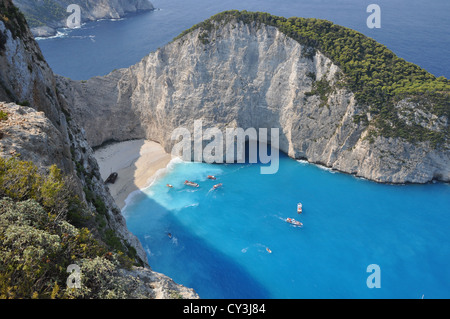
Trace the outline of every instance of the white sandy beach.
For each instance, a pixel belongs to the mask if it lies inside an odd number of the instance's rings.
[[[165,152],[162,146],[158,143],[146,140],[134,140],[130,141],[120,142],[107,145],[95,151],[95,156],[100,167],[100,174],[105,181],[112,172],[118,172],[118,178],[114,184],[108,184],[111,194],[120,208],[124,208],[126,198],[134,191],[147,187],[152,180],[152,178],[157,171],[166,167],[171,159],[171,155]]]

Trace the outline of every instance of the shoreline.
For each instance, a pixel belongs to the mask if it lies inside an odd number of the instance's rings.
[[[59,37],[63,37],[67,35],[66,31],[74,30],[79,29],[84,26],[90,23],[105,21],[121,21],[130,17],[141,14],[159,10],[160,9],[155,8],[147,10],[139,10],[135,12],[127,12],[123,15],[117,18],[108,18],[108,17],[93,19],[87,19],[81,22],[80,26],[72,28],[68,27],[65,20],[58,22],[52,22],[56,25],[52,26],[46,25],[40,26],[30,27],[30,31],[31,31],[36,41],[58,38]]]
[[[139,139],[109,144],[101,147],[94,151],[94,155],[99,165],[101,177],[105,181],[112,172],[118,172],[118,177],[114,184],[107,184],[112,196],[121,210],[125,207],[127,198],[135,192],[147,188],[160,170],[165,169],[172,159],[171,155],[165,152],[163,148],[159,143],[143,139]]]

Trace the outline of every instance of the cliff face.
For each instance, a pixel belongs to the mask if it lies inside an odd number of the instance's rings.
[[[0,49],[0,101],[15,102],[25,106],[31,106],[37,111],[42,112],[59,133],[55,143],[61,145],[57,153],[61,155],[51,159],[51,154],[40,154],[42,163],[52,162],[56,164],[67,173],[72,172],[74,167],[70,157],[70,145],[64,140],[68,135],[68,128],[62,112],[60,102],[56,90],[56,82],[52,72],[42,55],[39,47],[30,34],[22,15],[14,8],[10,1],[1,1],[0,5],[3,11],[2,16],[6,20],[0,20],[0,35],[3,40]]]
[[[32,33],[36,36],[46,37],[56,34],[56,29],[66,27],[66,20],[71,13],[66,13],[67,7],[71,4],[76,4],[80,6],[81,10],[81,23],[103,19],[116,19],[121,18],[131,13],[153,10],[154,8],[149,0],[90,0],[86,1],[76,0],[48,0],[44,1],[28,0],[14,0],[15,5],[24,13],[31,27]]]
[[[73,106],[72,115],[85,129],[88,142],[93,146],[99,145],[108,140],[124,140],[144,137],[161,143],[169,153],[174,143],[169,139],[174,129],[181,126],[192,130],[194,120],[201,119],[204,127],[280,128],[280,149],[291,157],[325,165],[334,169],[380,182],[401,183],[409,182],[422,183],[436,179],[450,182],[450,157],[448,138],[440,149],[432,148],[429,142],[411,143],[400,138],[367,137],[369,125],[354,120],[355,115],[364,114],[370,106],[357,104],[354,93],[340,83],[343,76],[341,69],[323,54],[299,43],[273,27],[262,24],[232,21],[208,30],[198,28],[144,58],[141,62],[127,69],[117,70],[104,77],[95,77],[84,83],[59,78],[59,86],[68,103]],[[396,104],[403,117],[408,111],[411,118],[420,125],[420,118],[437,117],[425,111],[419,111],[411,101],[403,100]],[[440,131],[448,129],[448,119],[443,117],[435,121],[434,129]],[[320,94],[317,87],[325,83],[327,88],[326,94]],[[103,122],[99,131],[98,122]]]
[[[4,158],[18,155],[20,160],[32,161],[42,172],[46,172],[51,165],[56,164],[69,179],[74,182],[74,187],[77,194],[91,211],[95,212],[97,208],[87,195],[88,194],[104,204],[105,211],[103,216],[98,216],[105,222],[101,229],[93,224],[90,230],[100,242],[104,240],[103,232],[112,231],[121,243],[125,253],[135,252],[135,261],[147,267],[123,270],[123,274],[135,277],[139,295],[151,298],[170,298],[174,293],[182,297],[198,298],[194,291],[176,284],[166,276],[154,272],[148,268],[146,253],[138,239],[127,228],[125,220],[100,175],[99,168],[91,147],[86,139],[84,130],[71,116],[70,107],[58,92],[55,77],[45,60],[23,17],[9,0],[0,0],[0,111],[8,116],[0,120],[0,156]]]

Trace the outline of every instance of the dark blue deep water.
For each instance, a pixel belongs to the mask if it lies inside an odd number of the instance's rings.
[[[437,183],[424,185],[382,185],[293,160],[281,155],[279,173],[272,175],[259,175],[260,164],[214,165],[173,161],[166,170],[151,186],[129,200],[124,212],[130,230],[138,236],[147,252],[152,269],[165,273],[180,283],[193,288],[204,298],[450,298],[450,185]],[[374,0],[312,0],[308,1],[226,0],[221,1],[153,0],[158,10],[115,21],[101,21],[87,24],[77,30],[61,30],[60,36],[38,41],[46,58],[56,73],[78,80],[106,74],[115,69],[132,65],[149,53],[164,45],[184,30],[218,12],[231,9],[268,12],[277,15],[323,18],[357,30],[383,43],[401,57],[417,64],[436,75],[450,77],[450,0],[378,0],[382,13],[382,29],[368,29],[366,25],[366,7]],[[371,263],[379,266],[381,288],[368,288],[366,281],[369,275],[367,268]],[[214,174],[224,186],[216,191],[211,189],[214,183],[205,177]],[[303,222],[303,228],[296,228],[284,222],[287,217],[296,218]],[[185,179],[197,181],[201,186],[195,189],[182,185]],[[305,205],[303,215],[296,215],[296,205],[299,200]],[[173,184],[174,188],[166,188],[167,183]]]
[[[88,24],[80,29],[62,31],[66,36],[38,41],[45,57],[56,73],[78,80],[87,79],[93,76],[106,74],[117,68],[127,67],[136,63],[149,53],[166,44],[183,31],[219,12],[232,9],[268,12],[272,14],[288,17],[294,16],[327,19],[337,24],[352,28],[384,44],[399,56],[424,68],[435,75],[450,77],[450,1],[445,0],[306,0],[155,0],[151,1],[158,10],[118,21],[102,21]],[[369,29],[366,24],[367,17],[366,8],[370,3],[377,3],[381,8],[381,29]]]

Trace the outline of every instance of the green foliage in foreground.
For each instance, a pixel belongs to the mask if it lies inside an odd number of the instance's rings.
[[[87,228],[73,226],[66,217],[78,211],[87,209],[71,191],[60,171],[56,166],[52,166],[47,174],[39,173],[37,167],[31,162],[20,161],[16,158],[6,159],[0,157],[0,298],[124,298],[129,295],[136,279],[119,276],[120,267],[132,266],[120,251],[111,252],[110,247],[99,242]],[[67,289],[66,281],[68,277],[67,268],[70,264],[76,264],[81,267],[82,281],[81,289]],[[116,235],[109,231],[109,237]],[[114,244],[120,248],[120,242]]]
[[[68,212],[71,198],[70,190],[68,192],[64,182],[63,177],[59,169],[54,164],[49,170],[48,175],[44,175],[38,172],[38,168],[31,162],[21,161],[16,158],[12,158],[8,159],[0,158],[0,197],[8,197],[16,201],[21,201],[29,199],[33,199],[40,204],[51,213],[63,214]]]
[[[360,105],[368,106],[375,130],[372,135],[381,135],[387,137],[400,137],[412,142],[431,141],[434,146],[438,146],[445,141],[450,132],[434,132],[418,125],[407,125],[404,120],[400,119],[394,106],[396,102],[406,98],[413,100],[419,107],[439,117],[450,118],[450,81],[442,76],[438,78],[416,65],[398,57],[385,46],[366,36],[354,30],[334,24],[330,21],[308,18],[287,18],[274,16],[267,13],[240,11],[234,10],[220,13],[196,25],[180,34],[175,40],[199,28],[208,32],[218,27],[219,23],[227,23],[231,21],[236,21],[248,24],[253,23],[258,23],[276,27],[285,34],[308,48],[304,56],[306,58],[313,58],[316,49],[320,51],[341,68],[344,74],[343,82],[354,94]],[[361,120],[363,124],[368,124],[368,120],[359,116],[355,120]],[[206,35],[202,32],[202,38],[206,39]]]

